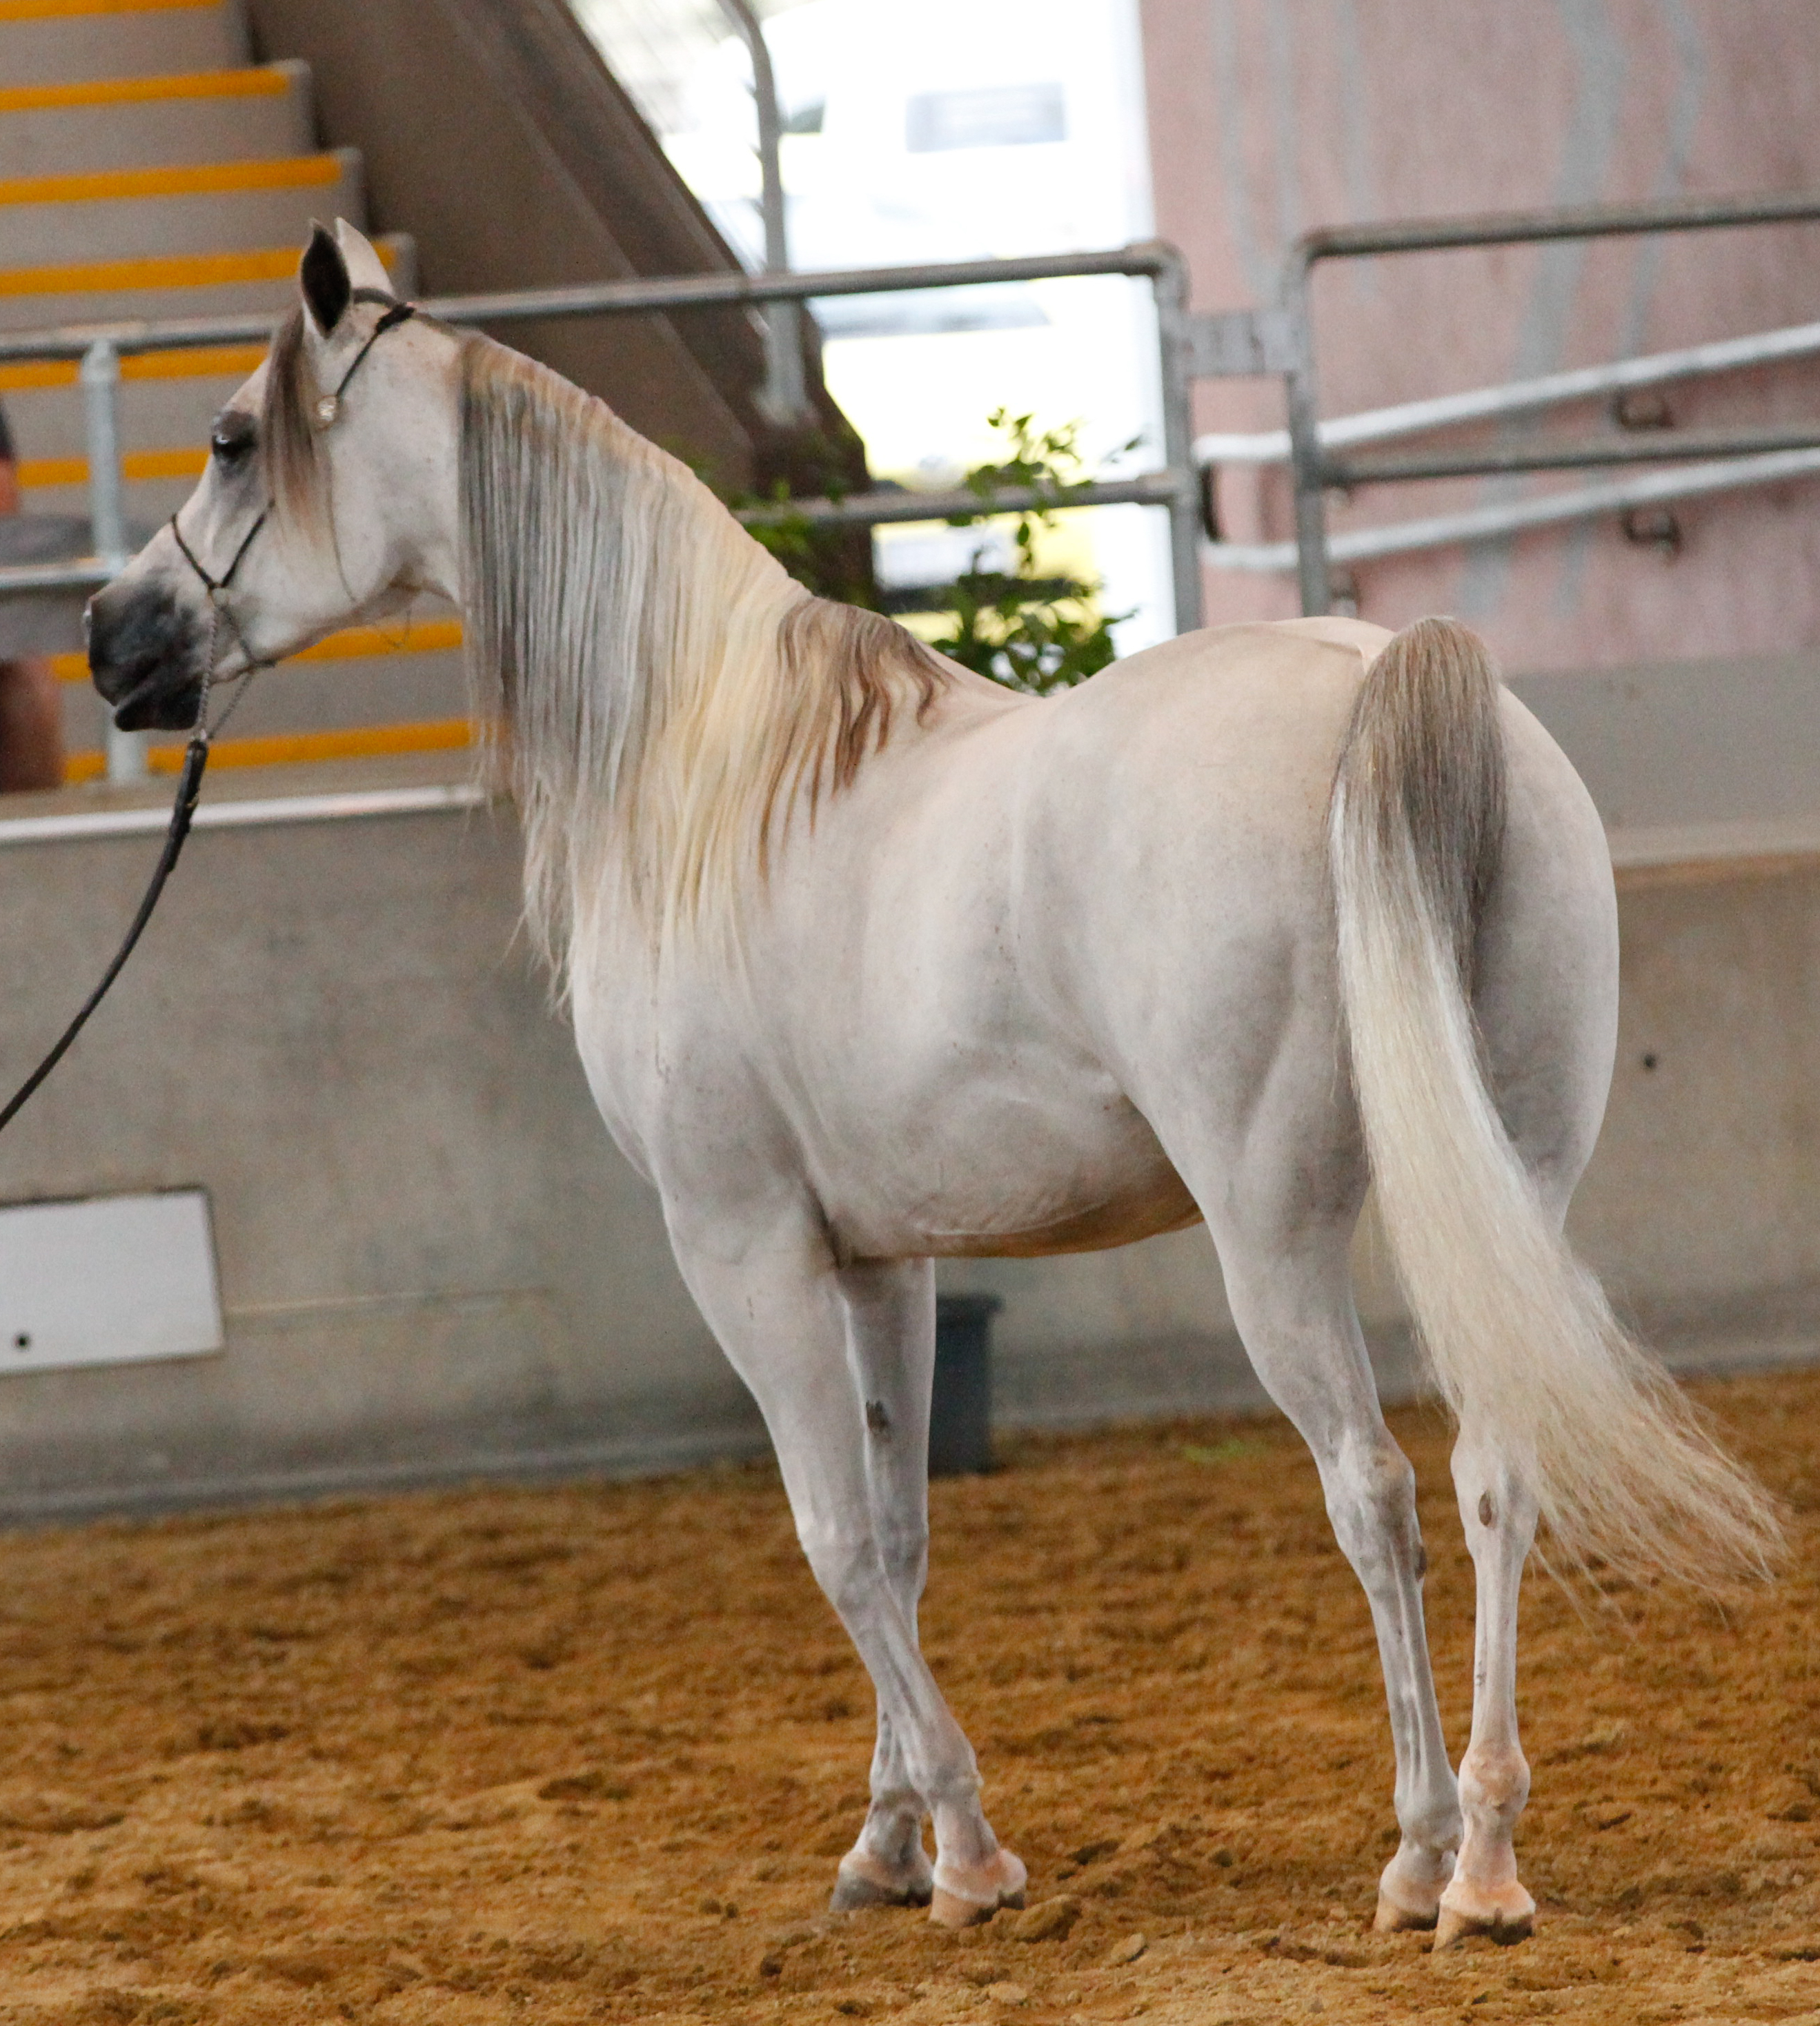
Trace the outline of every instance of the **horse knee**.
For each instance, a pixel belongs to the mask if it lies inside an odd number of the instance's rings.
[[[1411,1567],[1418,1579],[1426,1567],[1417,1516],[1414,1468],[1387,1433],[1373,1442],[1348,1446],[1322,1474],[1328,1512],[1340,1548],[1369,1589],[1376,1582],[1392,1581]]]
[[[797,1534],[800,1544],[820,1587],[844,1622],[872,1604],[884,1586],[879,1551],[869,1531],[811,1523],[798,1525]]]
[[[877,1545],[886,1577],[899,1600],[919,1601],[927,1581],[928,1534],[926,1525],[897,1527],[888,1523],[880,1530]]]

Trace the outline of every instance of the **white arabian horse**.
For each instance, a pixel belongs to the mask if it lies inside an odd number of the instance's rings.
[[[839,1871],[835,1904],[931,1902],[933,1919],[961,1925],[1021,1902],[1027,1872],[987,1824],[974,1755],[919,1651],[936,1256],[1040,1255],[1120,1244],[1204,1220],[1254,1368],[1312,1450],[1337,1537],[1370,1599],[1388,1695],[1400,1845],[1381,1879],[1379,1925],[1514,1936],[1532,1921],[1512,1840],[1529,1788],[1514,1701],[1518,1582],[1540,1515],[1564,1560],[1711,1580],[1765,1564],[1774,1516],[1623,1332],[1560,1235],[1568,1197],[1594,1145],[1613,1058],[1617,990],[1614,892],[1601,823],[1571,766],[1458,624],[1428,620],[1399,635],[1340,620],[1231,627],[1176,639],[1045,702],[1012,694],[945,661],[887,620],[807,595],[682,466],[551,371],[483,337],[387,315],[387,278],[369,245],[344,226],[305,252],[300,307],[216,426],[211,466],[189,503],[92,606],[91,662],[122,726],[187,724],[211,654],[226,679],[428,591],[458,601],[509,753],[528,843],[528,915],[561,971],[590,1088],[615,1140],[659,1192],[681,1272],[770,1430],[802,1546],[870,1671],[879,1709],[870,1811]],[[1412,1471],[1383,1423],[1349,1286],[1348,1243],[1370,1179],[1436,1379],[1459,1422],[1452,1471],[1479,1587],[1472,1734],[1456,1779],[1444,1746],[1426,1648]]]

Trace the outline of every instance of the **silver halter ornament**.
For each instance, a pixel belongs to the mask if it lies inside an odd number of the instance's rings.
[[[120,973],[147,925],[192,827],[212,739],[230,716],[256,672],[270,663],[248,656],[248,665],[236,679],[242,688],[211,728],[206,717],[219,656],[220,629],[224,619],[245,650],[245,637],[232,612],[229,595],[239,567],[272,513],[269,501],[241,542],[222,577],[213,577],[191,548],[174,513],[168,524],[180,554],[204,584],[211,609],[207,652],[195,720],[187,742],[172,812],[160,859],[127,935],[99,982],[58,1040],[0,1112],[0,1131],[6,1128],[56,1067]],[[350,302],[381,302],[388,305],[333,392],[318,397],[312,412],[317,427],[325,429],[337,420],[347,387],[379,338],[417,315],[416,306],[377,289],[358,289],[351,292]]]

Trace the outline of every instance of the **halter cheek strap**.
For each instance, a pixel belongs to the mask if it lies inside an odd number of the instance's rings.
[[[362,289],[352,291],[351,302],[381,301],[391,305],[376,322],[374,328],[350,365],[334,392],[319,397],[312,411],[318,427],[326,429],[336,420],[345,390],[381,337],[413,317],[417,312],[414,304],[397,300],[377,289]]]

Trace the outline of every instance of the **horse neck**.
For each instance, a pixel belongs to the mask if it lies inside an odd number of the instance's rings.
[[[771,750],[792,699],[779,678],[781,624],[807,597],[686,469],[553,374],[495,349],[471,366],[464,397],[463,522],[476,667],[502,679],[514,775],[527,830],[528,916],[553,954],[583,910],[584,887],[628,889],[642,913],[673,916],[708,860],[727,856],[725,825],[750,813],[756,769]]]

